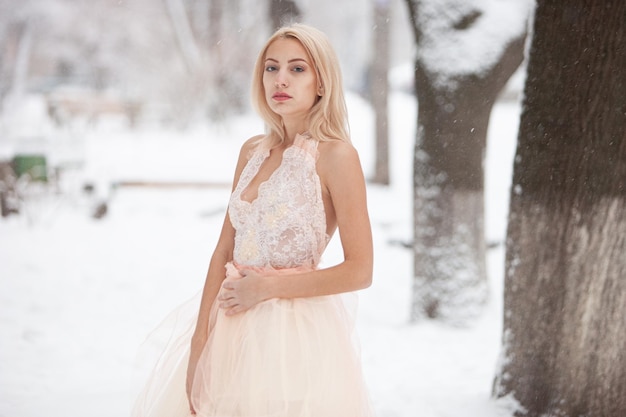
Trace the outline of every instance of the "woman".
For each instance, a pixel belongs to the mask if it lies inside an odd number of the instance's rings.
[[[256,61],[253,83],[253,102],[266,123],[266,134],[249,139],[242,147],[235,173],[233,190],[221,233],[210,263],[187,363],[186,382],[187,409],[182,411],[180,390],[174,396],[166,383],[142,397],[135,415],[196,415],[204,417],[366,417],[373,415],[362,379],[359,360],[352,343],[353,320],[344,305],[342,294],[365,288],[371,284],[373,255],[371,229],[367,211],[365,183],[357,153],[349,141],[346,110],[338,61],[325,35],[309,26],[298,24],[278,30],[268,41]],[[338,228],[345,259],[340,264],[324,269],[316,268],[328,241]],[[166,377],[172,384],[180,380],[180,361],[177,375]]]

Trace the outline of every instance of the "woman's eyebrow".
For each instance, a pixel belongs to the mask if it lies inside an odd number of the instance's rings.
[[[287,61],[289,63],[298,62],[300,61],[308,64],[307,60],[303,58],[294,58]],[[278,63],[279,62],[277,59],[271,58],[267,58],[266,57],[265,62],[270,61]]]

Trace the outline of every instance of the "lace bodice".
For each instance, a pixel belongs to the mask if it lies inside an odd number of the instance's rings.
[[[230,198],[229,209],[230,220],[235,229],[234,262],[240,265],[277,268],[314,267],[319,263],[321,255],[328,242],[326,231],[326,221],[319,176],[316,171],[317,147],[318,141],[307,136],[297,135],[293,145],[284,150],[281,163],[266,181],[260,184],[257,198],[250,202],[241,199],[241,194],[257,174],[262,164],[269,155],[267,150],[255,150],[242,172],[238,183]]]

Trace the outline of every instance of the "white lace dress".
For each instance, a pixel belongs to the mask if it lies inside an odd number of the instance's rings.
[[[353,315],[346,310],[342,295],[289,299],[270,299],[241,314],[228,317],[214,305],[210,316],[209,339],[198,364],[191,398],[197,413],[200,417],[369,417],[373,415],[362,377],[359,357],[353,343]],[[297,136],[293,145],[285,150],[281,164],[259,188],[257,199],[249,203],[242,199],[241,194],[255,176],[269,152],[257,151],[252,154],[230,199],[229,216],[236,231],[233,261],[226,266],[226,276],[237,278],[241,268],[253,268],[262,273],[273,274],[294,274],[315,269],[328,242],[320,182],[316,171],[317,141],[304,136]],[[136,407],[134,416],[167,417],[189,416],[188,408],[184,394],[184,368],[187,356],[179,354],[180,360],[168,358],[152,378]]]

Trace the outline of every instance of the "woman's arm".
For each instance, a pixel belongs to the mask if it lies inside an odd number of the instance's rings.
[[[195,371],[199,358],[208,338],[208,327],[211,308],[225,277],[225,267],[226,263],[232,260],[233,255],[235,231],[230,221],[228,212],[225,217],[220,235],[215,249],[210,261],[201,299],[196,327],[192,337],[189,363],[188,363],[186,387],[188,398],[190,395]],[[247,161],[247,157],[258,137],[254,137],[247,141],[241,148],[233,182],[233,190],[239,180],[242,171]]]
[[[344,261],[333,267],[299,274],[295,279],[292,275],[276,275],[262,276],[251,270],[240,271],[244,278],[223,281],[223,287],[227,290],[220,299],[220,307],[226,309],[226,314],[233,315],[246,310],[261,301],[272,298],[291,298],[308,297],[341,293],[362,289],[371,285],[373,265],[373,248],[370,222],[367,207],[365,182],[357,152],[351,145],[343,142],[320,142],[320,157],[318,161],[318,170],[325,192],[329,194],[332,207],[330,211],[334,214],[340,237],[344,255]]]

